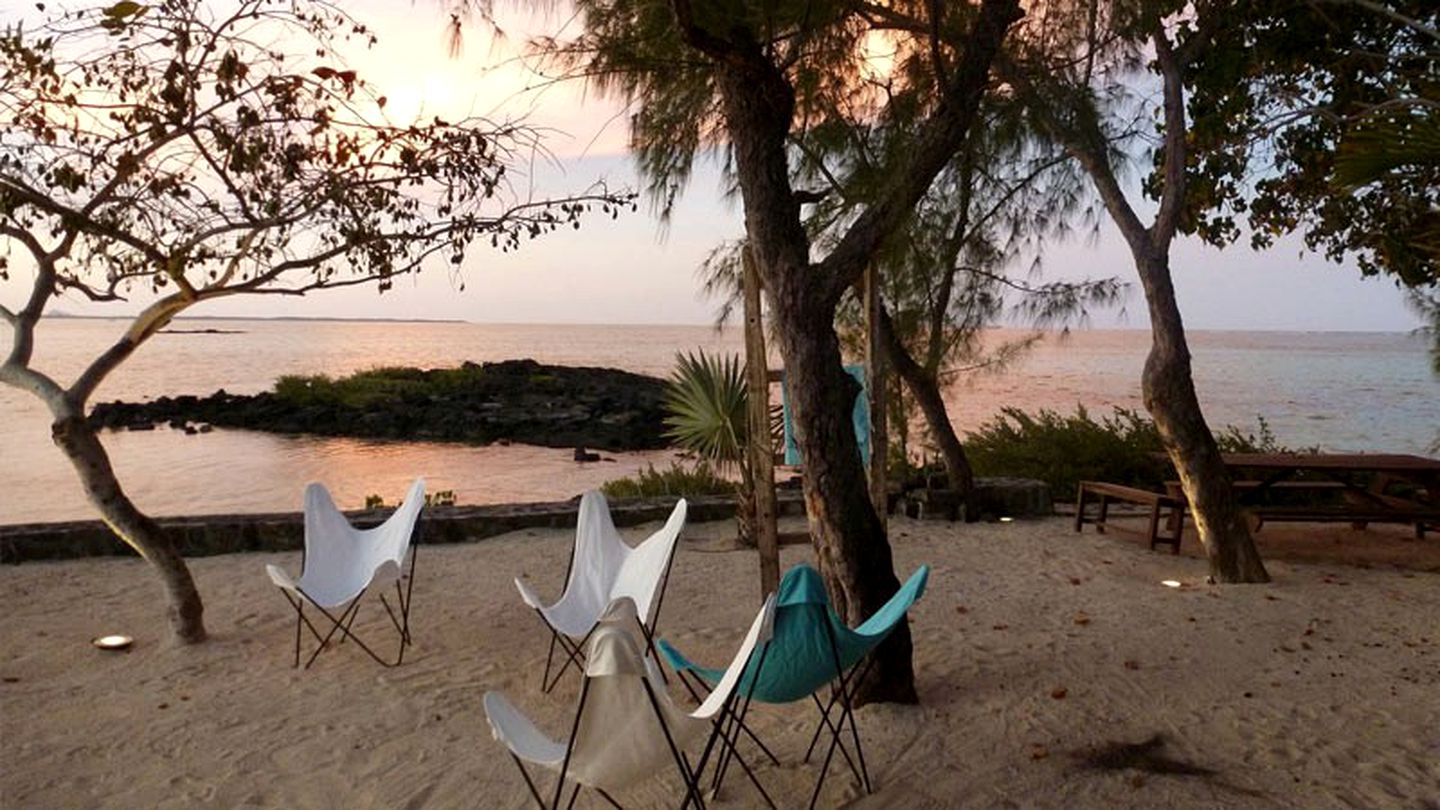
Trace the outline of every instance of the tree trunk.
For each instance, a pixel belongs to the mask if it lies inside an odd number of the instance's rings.
[[[201,643],[207,636],[203,621],[203,605],[187,566],[171,540],[152,519],[138,510],[121,489],[106,452],[93,429],[87,425],[82,415],[74,413],[56,420],[52,427],[54,443],[66,454],[79,475],[88,497],[112,531],[156,568],[164,584],[169,601],[167,613],[176,639],[183,644]]]
[[[1237,502],[1231,482],[1213,435],[1205,421],[1193,382],[1189,351],[1179,310],[1175,298],[1167,258],[1152,256],[1137,261],[1149,308],[1153,344],[1145,364],[1142,379],[1143,400],[1156,425],[1169,456],[1178,474],[1209,561],[1212,578],[1225,583],[1261,583],[1270,581],[1252,537],[1245,516]]]
[[[942,457],[950,487],[957,491],[966,507],[965,512],[967,523],[979,520],[973,469],[951,422],[938,383],[913,359],[894,333],[892,322],[887,312],[880,316],[881,339],[890,363],[905,383],[920,408]]]
[[[804,490],[810,531],[819,565],[837,611],[852,627],[872,615],[898,590],[890,546],[870,498],[851,416],[860,387],[842,368],[838,339],[829,314],[815,306],[812,298],[776,295],[773,304],[780,334],[795,427],[804,465]],[[867,679],[856,687],[857,704],[872,702],[919,702],[914,688],[911,639],[907,624],[903,621],[873,654],[875,662]]]
[[[809,261],[809,240],[799,218],[799,206],[790,189],[785,147],[794,106],[794,94],[781,72],[758,58],[724,66],[719,82],[744,205],[747,237],[778,327],[797,440],[804,467],[804,489],[809,527],[820,570],[838,614],[854,626],[880,608],[899,589],[884,529],[872,505],[851,417],[858,386],[843,369],[833,317],[844,287],[824,292]],[[919,702],[914,687],[909,629],[904,622],[871,654],[875,664],[853,695],[858,705],[873,702]]]

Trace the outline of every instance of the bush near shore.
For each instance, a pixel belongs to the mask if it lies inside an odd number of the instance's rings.
[[[965,449],[977,476],[1003,475],[1042,480],[1049,484],[1056,501],[1072,501],[1080,480],[1098,480],[1157,490],[1177,476],[1164,454],[1164,448],[1154,422],[1136,410],[1118,407],[1098,421],[1082,406],[1068,416],[1046,408],[1032,414],[1013,407],[1002,408],[1000,414],[966,436]],[[1218,432],[1215,438],[1222,452],[1255,453],[1317,452],[1317,447],[1293,449],[1280,444],[1262,416],[1253,434],[1233,425]]]

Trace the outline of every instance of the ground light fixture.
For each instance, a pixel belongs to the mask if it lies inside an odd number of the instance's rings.
[[[97,637],[91,640],[92,645],[101,650],[114,651],[118,651],[128,649],[133,643],[133,638],[126,635],[112,634]]]
[[[1010,523],[1014,521],[1014,518],[1010,516],[1002,516],[998,518],[999,522],[1004,523]]]
[[[1171,579],[1161,581],[1161,584],[1167,587],[1174,588],[1179,588],[1183,585],[1180,581]]]

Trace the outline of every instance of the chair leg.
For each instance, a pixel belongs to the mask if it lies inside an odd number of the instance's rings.
[[[642,636],[645,640],[645,654],[649,656],[658,663],[659,659],[658,652],[654,644],[654,638],[650,629],[646,627],[637,615],[636,620]],[[663,667],[657,666],[656,668],[659,672],[661,676],[662,682],[668,686],[668,678],[665,674]]]
[[[550,681],[549,679],[557,638],[555,633],[552,629],[552,635],[547,653],[545,668],[542,677],[542,686]]]
[[[542,690],[545,694],[550,692],[572,665],[582,670],[585,658],[583,648],[594,628],[578,643],[571,642],[569,638],[552,630],[552,640],[556,641],[566,655],[566,659],[555,674],[554,678],[548,682],[542,682]]]
[[[692,795],[700,810],[704,810],[705,805],[696,780],[696,776],[689,766],[688,762],[676,743],[665,720],[665,716],[651,685],[648,678],[642,678],[642,683],[652,708],[670,749],[674,760],[687,789],[687,802]]]
[[[562,766],[557,778],[556,790],[553,805],[557,810],[563,793],[564,781],[570,759],[573,752],[575,738],[583,713],[588,695],[590,679],[582,679],[582,684],[580,698],[576,713],[567,742],[565,755],[562,762]]]
[[[856,748],[856,757],[859,763],[859,773],[862,784],[868,795],[872,790],[853,713],[849,680],[839,658],[838,645],[834,636],[833,628],[827,620],[825,625],[831,650],[833,664],[837,675],[837,687],[841,710],[839,721],[832,728],[832,740],[811,798],[810,807],[814,807],[825,779],[836,747],[845,748],[840,742],[846,720],[850,722],[852,739]],[[829,726],[828,712],[822,712],[823,721]],[[863,675],[865,670],[858,667],[851,670],[853,676],[859,668],[859,675]]]
[[[512,752],[511,757],[520,771],[529,791],[541,810],[548,810],[533,780],[525,768],[521,760]]]
[[[299,669],[299,664],[301,645],[302,624],[304,620],[303,611],[303,602],[296,600],[292,600],[292,606],[297,612],[295,638],[294,660],[293,667]],[[286,595],[287,599],[291,599],[288,593]]]

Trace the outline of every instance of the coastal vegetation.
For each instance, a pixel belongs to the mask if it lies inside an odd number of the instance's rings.
[[[476,238],[506,251],[562,227],[576,226],[591,208],[608,213],[630,202],[600,186],[566,200],[518,197],[505,181],[508,162],[529,159],[538,145],[536,134],[519,125],[433,119],[395,126],[384,118],[385,100],[335,56],[340,40],[372,41],[374,32],[324,0],[282,4],[246,0],[222,10],[208,3],[183,0],[155,5],[126,2],[80,10],[53,11],[40,23],[7,28],[0,39],[0,232],[6,248],[0,276],[21,273],[33,277],[22,306],[0,306],[0,319],[11,329],[12,345],[0,365],[0,382],[35,396],[51,411],[53,440],[71,462],[92,504],[119,538],[152,564],[164,585],[174,638],[190,644],[206,638],[202,599],[172,539],[128,497],[85,410],[94,392],[111,373],[177,316],[208,301],[245,295],[293,296],[362,284],[384,291],[403,275],[439,265],[455,270]],[[139,311],[118,339],[98,353],[68,386],[35,365],[37,328],[61,293]]]
[[[665,436],[677,446],[698,456],[696,484],[706,485],[711,464],[721,476],[738,472],[739,480],[730,485],[736,500],[736,520],[740,545],[757,546],[756,501],[756,474],[750,461],[749,447],[752,437],[748,422],[749,389],[741,359],[734,355],[719,356],[707,354],[702,350],[694,354],[680,353],[665,396]],[[773,413],[770,433],[761,440],[772,454],[778,444],[780,427],[779,413]]]
[[[720,474],[707,462],[701,460],[691,465],[673,461],[667,469],[656,469],[653,464],[633,475],[607,481],[600,489],[611,499],[666,496],[693,497],[705,495],[736,495],[736,482]]]
[[[1164,453],[1164,443],[1154,422],[1137,410],[1115,407],[1110,414],[1097,418],[1083,407],[1068,415],[1047,409],[1029,413],[1010,406],[966,436],[965,442],[978,475],[1013,476],[1046,481],[1055,500],[1072,500],[1080,480],[1105,481],[1161,491],[1175,473]],[[1279,442],[1262,416],[1254,432],[1231,424],[1215,435],[1222,453],[1276,453],[1315,452],[1315,448],[1290,448]]]

